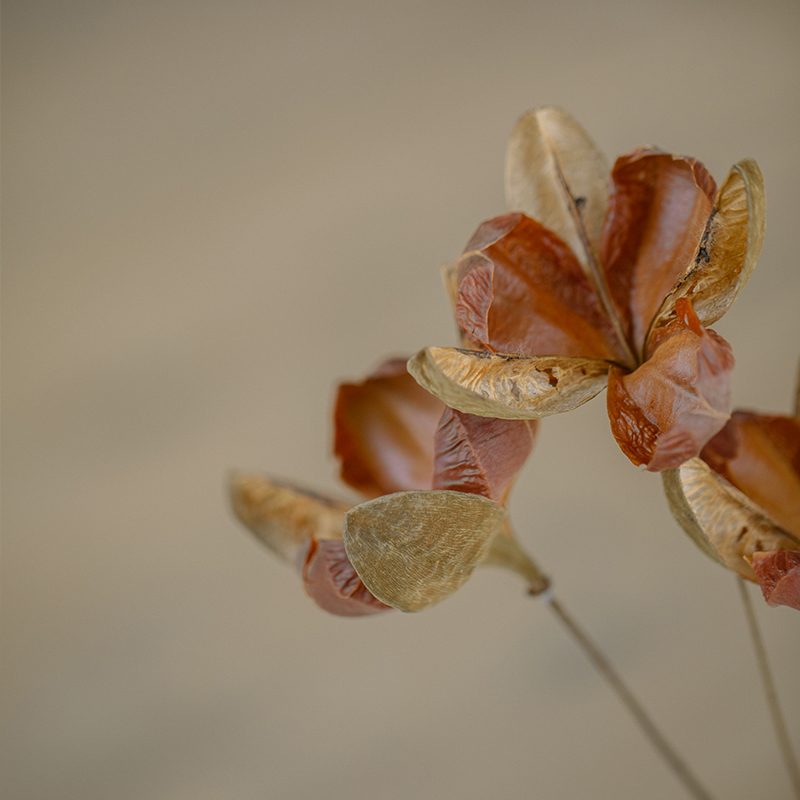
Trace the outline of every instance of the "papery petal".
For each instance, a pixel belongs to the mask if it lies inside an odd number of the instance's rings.
[[[693,317],[692,322],[699,334],[682,320],[677,320],[670,325],[651,359],[629,375],[614,367],[609,375],[608,408],[612,432],[621,448],[633,463],[654,471],[675,468],[688,459],[696,456],[709,440],[723,428],[730,415],[730,382],[734,361],[730,347],[724,339],[712,331],[703,329]]]
[[[611,323],[603,311],[596,291],[570,249],[553,233],[537,222],[521,214],[510,214],[490,220],[479,227],[459,262],[459,289],[456,306],[458,320],[469,316],[473,330],[468,333],[479,346],[499,352],[590,357],[624,361],[625,355]],[[477,270],[481,273],[477,278],[472,274]]]
[[[784,605],[800,610],[800,551],[778,551],[768,553],[758,552],[753,555],[752,564],[766,602],[773,607]]]
[[[355,506],[345,518],[344,540],[348,558],[371,593],[385,603],[404,611],[419,611],[445,599],[459,588],[488,554],[492,540],[501,530],[506,515],[502,506],[480,496],[454,491],[412,491],[389,495]]]
[[[448,407],[442,417],[435,438],[435,463],[433,488],[478,494],[505,504],[510,487],[532,450],[537,421],[494,419],[466,414]]]
[[[285,483],[256,474],[236,473],[231,477],[230,488],[232,506],[239,520],[278,556],[299,567],[298,559],[304,559],[312,539],[341,539],[345,514],[352,505]]]
[[[714,470],[746,495],[796,536],[800,537],[800,420],[793,417],[761,415],[739,411],[733,414],[731,419],[719,434],[710,440],[700,455]]]
[[[739,491],[718,475],[701,458],[693,458],[677,468],[662,472],[665,491],[673,515],[684,530],[707,555],[751,581],[757,580],[749,561],[758,551],[795,550],[800,546],[800,541]]]
[[[341,463],[341,478],[368,498],[401,490],[430,488],[433,471],[433,438],[444,407],[442,403],[419,386],[406,370],[405,361],[398,359],[387,362],[359,384],[342,384],[339,388],[334,415],[335,427],[334,451]]]
[[[598,394],[606,384],[609,363],[598,359],[558,357],[531,357],[447,348],[432,347],[421,351],[409,361],[408,369],[421,386],[457,410],[478,416],[508,419],[537,419],[552,414],[572,410]]]
[[[760,253],[764,238],[765,224],[765,198],[762,174],[753,159],[745,159],[734,166],[717,194],[714,207],[692,264],[666,297],[652,323],[653,328],[663,326],[676,317],[675,304],[680,297],[690,297],[701,324],[709,326],[722,317],[748,281]]]
[[[342,541],[321,540],[312,542],[302,573],[303,582],[307,593],[321,608],[339,616],[360,616],[371,615],[391,608],[374,597],[365,586],[349,561]]]
[[[676,282],[694,263],[711,211],[716,188],[712,177],[699,162],[693,159],[642,148],[619,158],[612,171],[613,188],[600,241],[600,257],[612,297],[622,318],[627,337],[637,353],[641,353],[653,317]]]
[[[558,235],[573,251],[583,266],[587,266],[586,244],[596,253],[600,231],[607,208],[607,183],[609,168],[606,159],[586,132],[572,116],[557,107],[543,107],[527,113],[516,123],[507,151],[505,179],[507,205],[510,210],[521,211]]]

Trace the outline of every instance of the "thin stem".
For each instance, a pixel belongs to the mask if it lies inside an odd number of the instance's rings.
[[[580,627],[551,592],[547,591],[540,595],[553,611],[560,621],[574,637],[578,643],[630,712],[652,745],[666,762],[691,795],[699,800],[711,800],[711,795],[707,792],[682,759],[669,744],[641,705],[603,654]]]
[[[767,658],[766,650],[750,595],[744,580],[739,577],[738,582],[748,624],[757,659],[763,685],[774,728],[782,753],[784,762],[793,784],[796,797],[800,799],[800,768],[793,750],[781,708],[776,687]]]

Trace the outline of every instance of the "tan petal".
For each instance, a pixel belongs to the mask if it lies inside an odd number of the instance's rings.
[[[600,359],[551,356],[533,357],[488,353],[450,348],[431,347],[421,351],[409,361],[408,369],[420,385],[452,407],[468,414],[505,419],[535,419],[576,408],[596,395],[606,386],[609,363]]]
[[[800,610],[800,551],[779,551],[767,553],[755,553],[752,560],[752,566],[756,574],[766,602],[773,607],[784,605]]]
[[[351,505],[297,487],[287,483],[279,482],[257,474],[238,473],[231,476],[230,487],[232,506],[239,520],[247,527],[278,556],[291,563],[297,564],[298,558],[305,555],[312,539],[341,539],[345,514]]]
[[[665,325],[676,317],[675,304],[680,297],[689,296],[701,322],[707,326],[721,318],[747,283],[759,256],[764,239],[766,206],[762,174],[753,159],[745,159],[734,166],[718,193],[713,210],[693,262],[665,299],[653,321],[653,328]]]
[[[444,407],[441,402],[422,389],[407,372],[405,362],[399,358],[386,362],[361,383],[340,385],[334,414],[335,428],[334,450],[341,463],[341,478],[368,498],[401,490],[430,488],[433,471],[433,438]]]
[[[677,469],[664,471],[662,476],[668,501],[673,514],[680,525],[706,554],[751,581],[756,581],[756,575],[748,562],[757,551],[797,550],[800,542],[742,493],[713,472],[700,458],[693,458]]]
[[[435,462],[433,488],[479,494],[504,504],[514,480],[532,451],[537,421],[497,419],[474,416],[447,407],[442,417],[435,438]]]
[[[683,298],[678,304],[684,306],[692,328],[682,320],[676,320],[664,330],[662,339],[652,358],[632,373],[627,374],[617,368],[611,369],[607,399],[612,432],[621,448],[634,464],[641,465],[652,471],[674,468],[698,454],[708,441],[723,428],[730,415],[730,382],[734,362],[729,344],[715,332],[705,330],[691,313],[691,305]]]
[[[469,577],[476,566],[486,558],[493,538],[501,530],[505,514],[503,507],[478,495],[449,491],[411,491],[386,496],[362,504],[352,509],[345,518],[344,542],[349,559],[372,594],[385,603],[404,611],[418,611],[436,604],[455,592]]]
[[[347,557],[343,542],[331,540],[312,541],[302,572],[302,576],[305,590],[318,606],[331,613],[341,616],[360,616],[371,615],[391,608],[375,598],[364,585]]]
[[[527,113],[518,122],[512,134],[507,151],[505,184],[507,204],[510,210],[522,211],[558,235],[574,251],[585,270],[587,266],[587,246],[596,253],[600,230],[606,213],[608,191],[607,186],[609,169],[605,158],[586,132],[572,116],[558,108],[544,107]]]
[[[600,243],[600,258],[612,298],[621,316],[626,335],[636,353],[643,353],[645,339],[654,316],[679,277],[693,264],[709,217],[716,188],[712,178],[702,165],[694,159],[671,155],[655,149],[642,148],[619,158],[612,171],[613,191]]]

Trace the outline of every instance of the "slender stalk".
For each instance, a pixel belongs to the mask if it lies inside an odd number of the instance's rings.
[[[750,595],[744,580],[739,577],[737,579],[748,625],[756,655],[763,685],[773,725],[782,753],[783,759],[793,785],[796,797],[800,799],[800,768],[793,750],[781,708],[776,687],[767,658],[766,650]]]
[[[572,635],[601,674],[607,681],[634,718],[654,748],[662,757],[676,776],[684,785],[690,795],[700,800],[711,800],[711,795],[707,792],[682,759],[666,740],[643,707],[629,689],[608,660],[549,590],[538,595],[548,604],[559,620]]]

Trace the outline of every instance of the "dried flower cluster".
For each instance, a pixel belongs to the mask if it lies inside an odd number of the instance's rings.
[[[765,206],[761,172],[750,158],[735,164],[720,188],[697,160],[645,147],[618,158],[612,169],[581,126],[562,110],[547,107],[527,113],[514,128],[508,152],[505,186],[510,213],[482,223],[445,277],[461,339],[459,348],[428,347],[408,361],[388,361],[361,383],[340,386],[335,413],[335,446],[343,480],[365,499],[353,506],[256,475],[239,475],[233,481],[233,504],[239,518],[276,552],[297,566],[308,594],[323,608],[342,615],[372,614],[393,607],[412,612],[436,604],[460,587],[479,564],[501,564],[524,576],[532,593],[544,590],[548,581],[514,540],[505,509],[513,481],[531,451],[538,419],[575,408],[605,389],[612,434],[630,461],[662,474],[668,502],[677,520],[704,552],[747,579],[759,582],[769,604],[800,608],[800,419],[731,411],[730,382],[734,362],[730,345],[709,327],[726,312],[751,275],[763,243]]]

